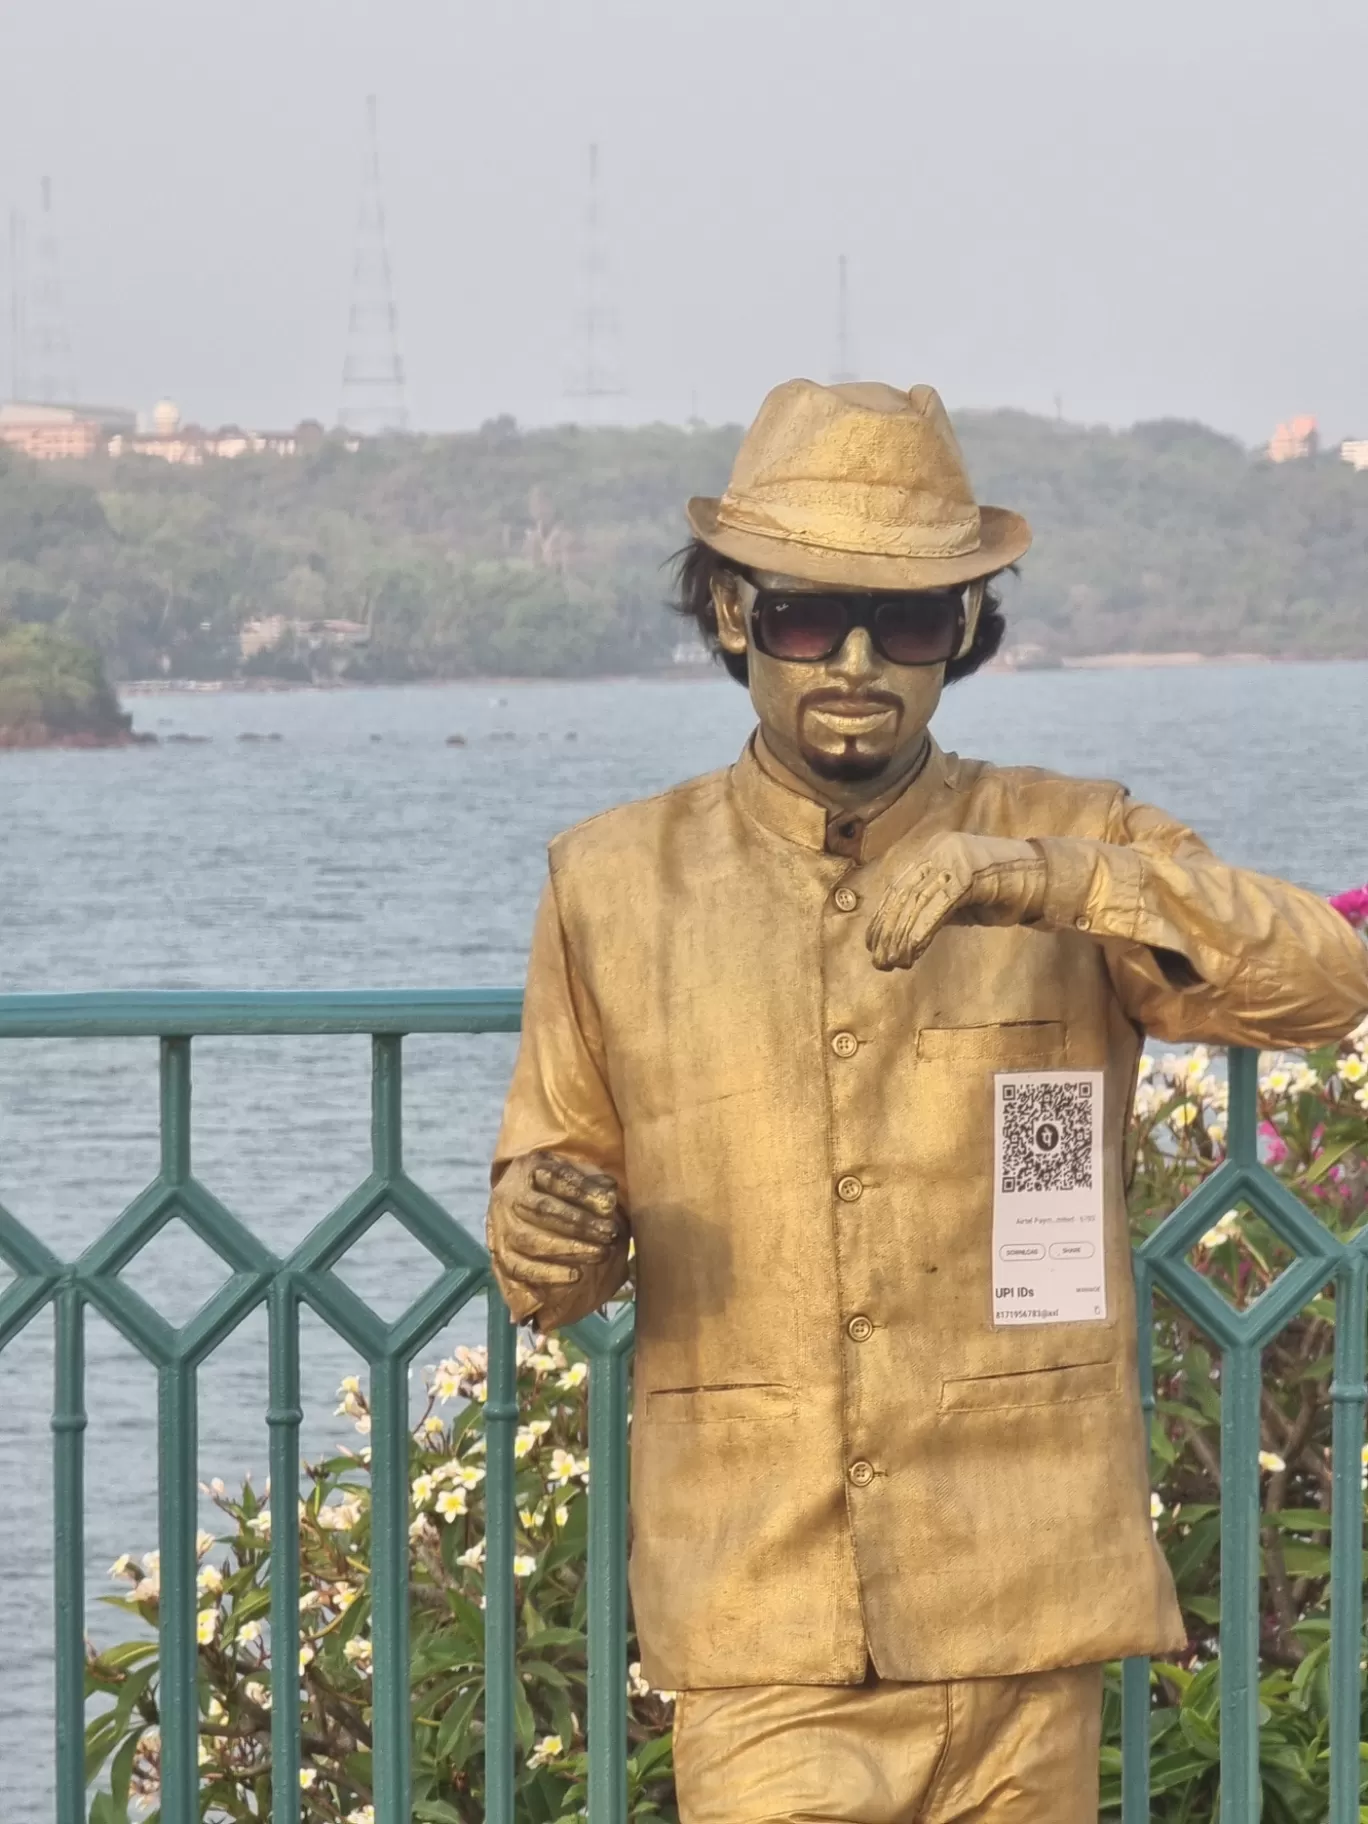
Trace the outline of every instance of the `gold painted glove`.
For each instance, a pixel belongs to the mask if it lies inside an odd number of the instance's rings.
[[[531,1153],[511,1161],[492,1193],[487,1216],[487,1238],[496,1281],[514,1319],[520,1323],[541,1310],[551,1314],[562,1304],[585,1302],[567,1289],[600,1278],[624,1243],[627,1228],[618,1207],[617,1183],[608,1174],[588,1172],[554,1153]],[[562,1317],[549,1315],[546,1327]],[[601,1301],[590,1297],[586,1309]]]
[[[913,858],[898,871],[884,893],[868,929],[867,941],[876,969],[910,968],[945,922],[1008,925],[1037,922],[1045,906],[1048,867],[1040,848],[1030,841],[954,832],[916,843]]]

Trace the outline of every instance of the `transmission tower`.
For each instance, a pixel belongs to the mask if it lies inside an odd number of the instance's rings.
[[[601,220],[599,189],[599,149],[596,142],[588,147],[589,178],[582,274],[582,306],[576,320],[581,343],[582,362],[567,395],[584,401],[586,416],[596,418],[603,401],[625,394],[614,358],[619,328],[616,313],[605,303],[608,265]]]
[[[75,387],[70,340],[67,327],[60,257],[52,209],[51,179],[41,178],[39,224],[35,250],[32,318],[28,325],[28,339],[32,357],[34,398],[42,403],[63,404],[75,402]]]
[[[367,127],[349,324],[339,417],[342,427],[363,434],[408,430],[404,367],[399,345],[398,320],[387,242],[380,176],[376,97],[367,96]]]
[[[841,253],[838,258],[838,287],[836,343],[836,364],[831,376],[831,384],[851,383],[856,378],[852,365],[850,343],[847,256]]]
[[[10,397],[15,400],[25,399],[28,382],[27,294],[26,285],[26,223],[22,214],[16,207],[10,210],[8,239],[10,296],[9,326],[10,336]]]

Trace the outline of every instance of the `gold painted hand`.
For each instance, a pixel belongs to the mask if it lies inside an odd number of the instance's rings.
[[[1046,863],[1039,849],[1028,841],[955,832],[910,844],[905,862],[896,848],[889,857],[896,873],[883,895],[868,928],[867,943],[876,969],[909,968],[922,954],[942,925],[948,922],[1007,925],[1032,922],[1042,910],[1046,885]]]
[[[588,1172],[556,1154],[532,1153],[512,1161],[492,1193],[487,1218],[487,1239],[500,1288],[515,1320],[521,1321],[537,1310],[554,1290],[578,1283],[584,1271],[603,1266],[625,1231],[615,1180],[606,1174]]]

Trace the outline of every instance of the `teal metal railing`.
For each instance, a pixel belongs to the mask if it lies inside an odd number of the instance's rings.
[[[166,1824],[198,1821],[196,1641],[196,1384],[199,1365],[259,1305],[268,1308],[272,1501],[271,1624],[274,1663],[291,1664],[299,1643],[300,1309],[308,1305],[369,1363],[373,1486],[373,1728],[376,1824],[408,1824],[410,1813],[407,1370],[415,1355],[474,1296],[487,1297],[486,1816],[489,1824],[514,1824],[514,1435],[517,1421],[516,1332],[493,1285],[484,1249],[404,1171],[401,1050],[406,1034],[516,1031],[522,999],[515,989],[436,992],[86,994],[0,997],[0,1039],[157,1037],[161,1056],[161,1168],[156,1178],[77,1262],[66,1264],[0,1207],[0,1256],[16,1276],[0,1297],[0,1350],[47,1303],[56,1308],[54,1406],[57,1824],[81,1824],[86,1816],[84,1748],[84,1311],[100,1310],[158,1370],[162,1816]],[[1345,1243],[1329,1233],[1257,1159],[1257,1055],[1231,1051],[1228,1158],[1136,1251],[1145,1404],[1153,1412],[1152,1300],[1157,1287],[1221,1346],[1221,1824],[1246,1824],[1259,1814],[1259,1415],[1261,1350],[1324,1284],[1335,1283],[1331,1620],[1331,1824],[1359,1824],[1365,1341],[1368,1231]],[[193,1176],[190,1141],[191,1054],[197,1036],[368,1033],[373,1045],[371,1173],[288,1257],[278,1258]],[[628,1370],[633,1316],[629,1305],[610,1318],[590,1316],[572,1332],[590,1360],[588,1607],[589,1816],[594,1824],[625,1824],[627,1809],[626,1555]],[[1245,1311],[1234,1310],[1184,1258],[1220,1213],[1238,1203],[1261,1214],[1299,1258]],[[169,1220],[179,1217],[232,1269],[223,1287],[184,1327],[173,1327],[118,1276]],[[394,1323],[386,1323],[332,1271],[344,1252],[388,1211],[442,1262],[440,1277]],[[1123,1822],[1149,1820],[1150,1666],[1140,1659],[1123,1667]],[[272,1813],[278,1824],[300,1816],[300,1702],[292,1680],[278,1680],[272,1717]]]

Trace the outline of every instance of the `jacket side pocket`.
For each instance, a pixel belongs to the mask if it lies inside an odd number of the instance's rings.
[[[1112,1360],[1011,1374],[947,1380],[942,1383],[939,1407],[941,1413],[987,1411],[1038,1406],[1051,1406],[1114,1396],[1118,1389],[1118,1364]]]
[[[647,1418],[652,1423],[758,1422],[790,1417],[797,1409],[793,1391],[783,1384],[739,1384],[652,1390],[647,1397]]]

